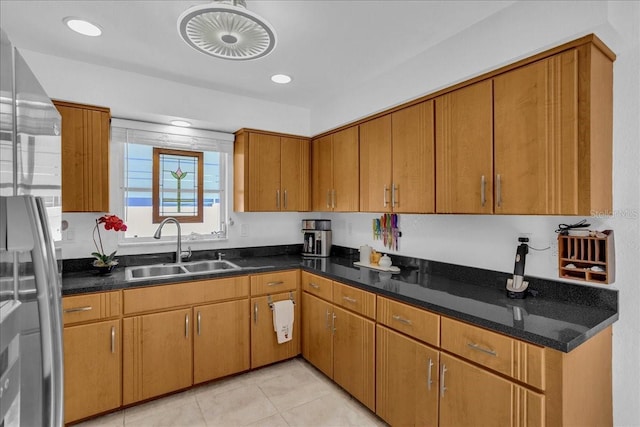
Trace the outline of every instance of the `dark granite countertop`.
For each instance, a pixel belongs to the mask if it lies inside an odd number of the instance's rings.
[[[618,320],[618,291],[527,277],[531,291],[526,299],[516,300],[507,297],[504,286],[508,274],[504,273],[424,260],[400,257],[391,257],[402,272],[393,274],[353,265],[357,259],[353,253],[344,252],[330,258],[305,259],[295,254],[252,256],[240,253],[230,256],[229,260],[243,268],[235,271],[168,279],[127,282],[124,277],[124,268],[118,268],[109,276],[100,276],[91,271],[66,272],[63,277],[63,295],[113,290],[210,278],[217,278],[298,268],[438,313],[536,344],[568,352]]]

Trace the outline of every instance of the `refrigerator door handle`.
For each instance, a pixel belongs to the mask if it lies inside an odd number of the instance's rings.
[[[42,421],[44,426],[58,427],[63,425],[63,361],[62,338],[61,295],[61,281],[57,266],[53,244],[49,231],[46,209],[41,198],[32,196],[12,196],[7,201],[7,219],[12,225],[7,232],[9,241],[24,241],[26,236],[30,236],[29,243],[33,244],[31,251],[32,260],[37,292],[38,309],[41,327],[42,363],[42,370],[43,374],[42,385],[44,389]],[[21,217],[27,221],[17,220]]]

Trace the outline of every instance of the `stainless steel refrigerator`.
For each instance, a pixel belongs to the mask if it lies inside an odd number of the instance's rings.
[[[61,159],[60,116],[20,54],[11,44],[5,32],[0,28],[1,38],[0,69],[0,335],[0,426],[63,426],[63,362],[61,304],[61,279],[54,241],[61,239]]]

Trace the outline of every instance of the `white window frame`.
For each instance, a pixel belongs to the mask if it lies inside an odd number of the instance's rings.
[[[233,150],[234,134],[221,132],[187,128],[116,118],[112,118],[111,127],[110,160],[110,198],[111,212],[124,216],[125,208],[125,172],[124,167],[125,145],[127,141],[127,130],[132,135],[144,136],[144,144],[173,149],[188,149],[200,151],[216,151],[225,155],[226,161],[221,164],[220,174],[225,183],[220,190],[221,205],[220,210],[221,232],[212,234],[192,234],[183,232],[182,241],[204,242],[227,241],[233,190]],[[157,240],[152,237],[124,237],[124,233],[118,233],[118,246],[130,248],[163,245],[175,245],[175,237],[171,236]],[[176,136],[177,142],[167,142],[171,136]]]

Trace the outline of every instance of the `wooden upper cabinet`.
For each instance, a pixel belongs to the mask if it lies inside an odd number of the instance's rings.
[[[358,212],[359,208],[359,151],[358,126],[353,126],[342,130],[316,139],[312,141],[312,211],[320,211]]]
[[[433,101],[429,100],[380,117],[360,125],[360,210],[374,212],[434,213],[434,144]]]
[[[586,44],[514,70],[494,78],[495,180],[495,212],[503,214],[589,215],[598,211],[609,211],[612,206],[612,167],[611,163],[612,143],[612,60],[593,45]]]
[[[280,134],[243,130],[237,131],[234,149],[234,211],[309,211],[310,199],[309,179],[310,155],[310,143],[308,139],[285,136]]]
[[[493,213],[493,103],[492,80],[487,80],[450,92],[435,99],[436,134],[435,142],[436,150],[436,213],[449,213],[488,214]]]
[[[391,212],[392,158],[391,125],[391,115],[386,115],[360,124],[360,210],[364,212]]]
[[[434,101],[429,100],[395,112],[391,114],[392,128],[392,192],[391,196],[392,210],[399,213],[435,213],[435,198],[434,191],[435,187],[434,148]]]
[[[110,110],[106,108],[54,100],[54,104],[62,116],[62,212],[109,212],[109,150],[110,128]]]

